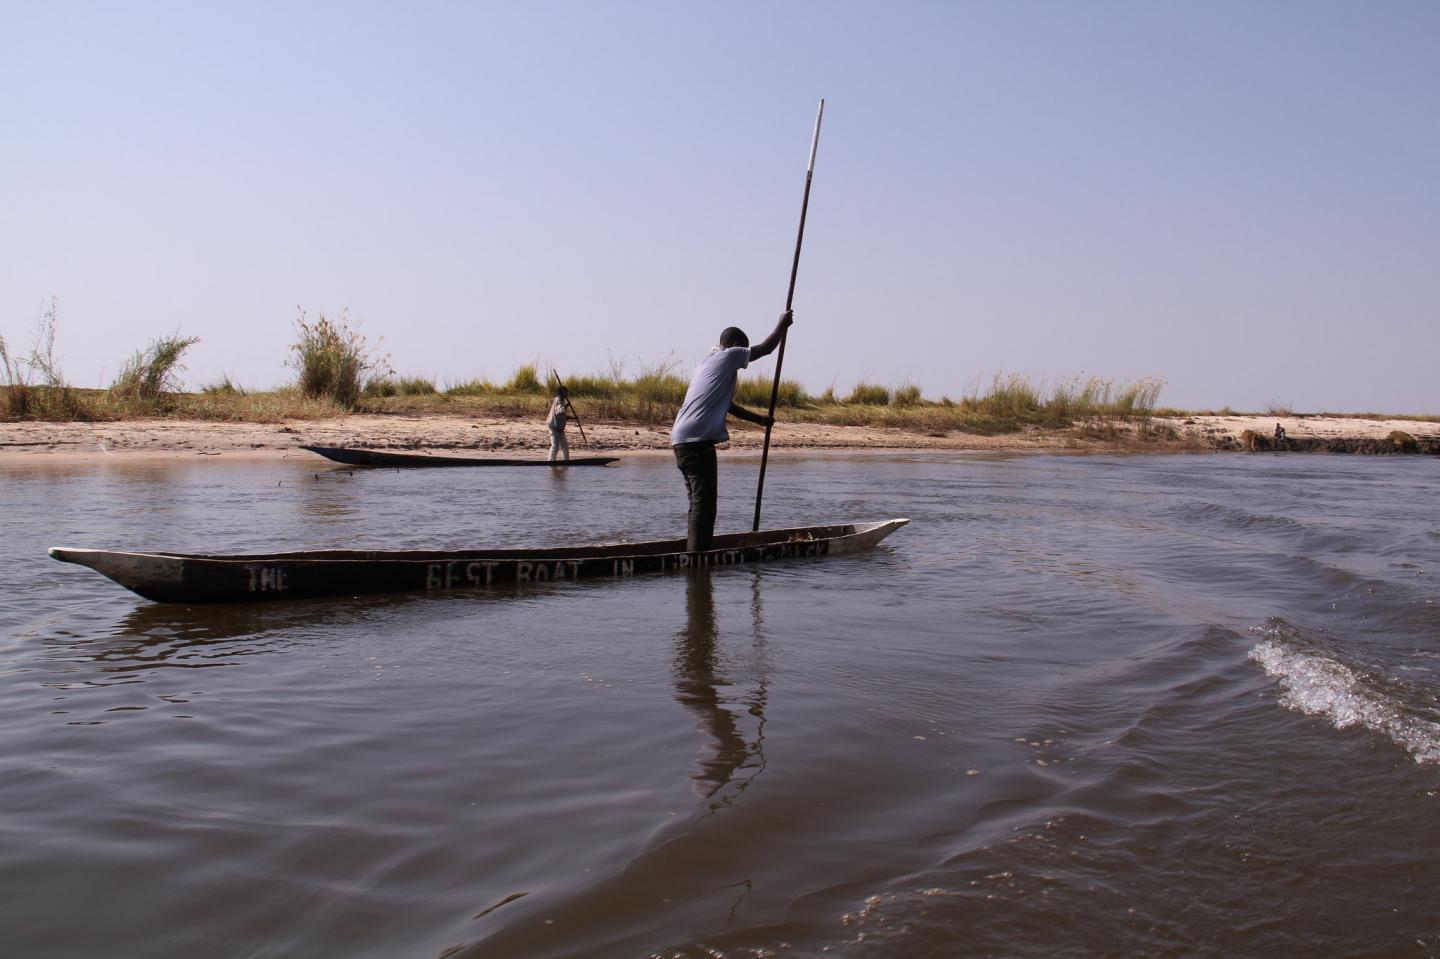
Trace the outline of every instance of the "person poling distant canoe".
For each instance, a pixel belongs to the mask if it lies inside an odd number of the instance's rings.
[[[569,391],[556,371],[552,369],[551,374],[556,383],[556,394],[547,415],[547,427],[551,433],[551,447],[549,457],[549,462],[556,462],[557,453],[563,451],[564,461],[570,462],[568,441],[565,436],[565,427],[567,420],[574,422],[580,434],[582,445],[589,446],[579,415],[569,397]]]
[[[721,332],[719,343],[697,367],[672,428],[671,443],[678,468],[684,477],[689,500],[687,549],[691,553],[711,548],[717,511],[718,475],[716,445],[729,439],[725,421],[727,414],[764,427],[773,426],[773,417],[749,411],[734,403],[738,371],[775,351],[794,318],[788,309],[780,318],[773,332],[758,345],[751,347],[747,336],[740,328],[730,327]]]
[[[559,455],[567,463],[570,458],[569,446],[565,431],[569,416],[569,400],[567,387],[560,385],[557,389],[548,413],[546,424],[550,434],[551,441],[548,460],[554,463]]]

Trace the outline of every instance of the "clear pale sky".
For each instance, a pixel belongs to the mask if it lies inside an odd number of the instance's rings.
[[[187,359],[191,387],[228,375],[250,387],[281,384],[298,304],[312,313],[347,310],[404,373],[455,382],[482,375],[498,380],[531,359],[577,374],[671,358],[691,368],[727,324],[763,335],[783,305],[816,99],[828,99],[785,371],[816,391],[866,380],[961,397],[1003,370],[1052,381],[1078,375],[1164,378],[1162,405],[1440,413],[1440,4],[1432,2],[678,3],[0,2],[0,336],[23,345],[51,296],[57,297],[63,369],[78,386],[106,384],[133,349],[174,329],[202,338]]]

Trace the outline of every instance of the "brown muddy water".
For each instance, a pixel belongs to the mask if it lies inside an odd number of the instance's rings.
[[[149,604],[87,570],[46,559],[48,545],[228,552],[315,547],[525,546],[674,536],[684,527],[681,477],[664,459],[556,475],[531,470],[351,471],[307,461],[0,468],[0,943],[14,957],[784,957],[1440,955],[1440,461],[1291,455],[1143,457],[801,456],[771,463],[765,517],[772,527],[908,516],[914,521],[870,554],[616,582],[543,585],[488,594],[190,608]],[[747,527],[756,461],[723,461],[721,528]]]

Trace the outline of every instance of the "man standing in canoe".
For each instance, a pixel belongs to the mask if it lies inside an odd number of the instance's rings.
[[[697,367],[673,426],[671,440],[677,465],[685,479],[689,500],[687,551],[696,552],[711,548],[716,517],[718,484],[716,444],[730,439],[724,420],[727,414],[758,425],[769,426],[774,423],[770,417],[748,411],[734,403],[738,372],[752,362],[770,354],[778,347],[783,333],[793,322],[792,312],[786,311],[773,331],[760,345],[751,347],[747,336],[740,328],[730,327],[721,332],[719,344]]]
[[[565,386],[559,385],[549,410],[546,423],[551,439],[548,461],[555,462],[558,455],[563,456],[563,461],[568,462],[570,458],[569,444],[565,432],[568,417],[568,391]]]

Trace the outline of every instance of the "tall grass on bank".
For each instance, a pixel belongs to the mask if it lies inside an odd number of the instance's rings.
[[[891,393],[889,389],[883,386],[872,384],[862,381],[856,385],[843,402],[848,405],[861,405],[884,406],[889,405],[891,398]]]
[[[759,410],[768,410],[774,382],[773,377],[762,376],[752,377],[743,377],[738,380],[735,401],[741,405]],[[798,381],[781,379],[776,397],[777,408],[797,408],[812,402],[811,397]]]
[[[1045,385],[1017,374],[996,375],[986,389],[978,389],[958,401],[945,397],[937,401],[924,398],[918,386],[909,383],[893,389],[861,381],[843,400],[836,398],[834,387],[788,414],[796,421],[893,428],[940,435],[953,430],[992,434],[1033,428],[1064,429],[1079,426],[1092,431],[1104,424],[1143,424],[1148,420],[1162,384],[1159,380],[1144,380],[1128,383],[1096,378],[1063,380],[1047,392]]]
[[[548,392],[546,384],[541,380],[535,362],[517,367],[512,376],[503,388],[505,392],[532,395],[544,394]]]
[[[954,430],[985,433],[1012,432],[1028,428],[1084,428],[1092,436],[1115,431],[1119,424],[1146,424],[1152,414],[1162,383],[1153,379],[1125,382],[1099,378],[1071,378],[1049,386],[1017,374],[999,374],[988,385],[957,401],[925,399],[919,386],[909,382],[893,388],[861,381],[841,400],[832,386],[819,396],[812,396],[796,381],[782,380],[777,407],[782,420],[861,426],[876,426],[939,434]],[[564,379],[583,418],[662,426],[672,421],[689,384],[669,360],[629,375],[615,365],[606,373]],[[536,391],[535,382],[544,382],[532,364],[518,368],[504,384],[478,378],[450,386],[439,397],[399,395],[366,403],[369,408],[420,412],[448,402],[450,411],[484,411],[507,416],[540,415],[551,390]],[[737,385],[736,402],[754,410],[768,409],[772,381],[765,376],[743,377]]]
[[[923,403],[923,399],[920,387],[912,383],[907,383],[893,390],[890,397],[891,405],[902,408],[918,407]]]
[[[499,388],[483,378],[473,378],[466,381],[449,385],[443,390],[443,395],[447,397],[476,397],[499,393]]]
[[[657,424],[671,420],[683,401],[689,381],[677,372],[678,364],[672,357],[667,358],[640,367],[633,377],[626,377],[623,363],[612,361],[607,373],[588,376],[571,376],[564,378],[573,401],[580,401],[582,413],[594,419],[630,420]]]
[[[302,308],[296,322],[297,340],[292,346],[292,356],[286,363],[298,372],[297,387],[304,396],[314,399],[329,399],[348,411],[355,409],[369,381],[386,378],[393,372],[389,367],[389,358],[380,354],[367,343],[367,339],[350,325],[345,310],[332,320],[321,313],[311,322]]]
[[[367,399],[400,396],[427,396],[437,393],[433,379],[421,377],[386,377],[373,380],[366,384],[363,394]]]
[[[235,386],[235,393],[213,392],[173,396],[164,409],[164,415],[179,419],[195,419],[226,422],[279,423],[289,420],[307,420],[331,418],[343,412],[334,401],[327,398],[306,397],[294,386],[272,390],[246,390]]]
[[[668,359],[643,367],[632,377],[625,376],[623,364],[613,362],[607,373],[564,377],[564,382],[583,417],[634,421],[650,423],[672,418],[683,399],[689,381],[675,373],[677,364]],[[541,374],[537,364],[526,364],[516,369],[505,383],[497,384],[481,377],[448,386],[442,398],[508,414],[522,414],[545,408],[556,384],[550,373]]]
[[[0,375],[3,379],[3,405],[0,410],[7,419],[16,419],[24,417],[28,413],[31,403],[31,387],[29,381],[29,375],[22,358],[13,355],[3,336],[0,336]]]
[[[28,352],[21,354],[0,337],[0,418],[57,421],[121,420],[155,416],[222,421],[279,422],[288,419],[310,419],[335,415],[341,410],[329,399],[306,398],[294,387],[268,391],[248,391],[237,386],[227,374],[220,382],[204,387],[200,394],[180,393],[177,373],[181,356],[198,340],[175,335],[161,338],[130,357],[111,389],[80,389],[67,384],[55,355],[57,311],[53,300],[40,321]]]
[[[234,382],[228,373],[222,373],[221,380],[202,386],[201,390],[202,394],[210,396],[245,396],[249,391]]]
[[[1152,378],[1123,382],[1097,377],[1062,380],[1052,387],[1048,399],[1044,395],[1044,386],[1017,374],[996,374],[987,392],[965,397],[957,407],[969,417],[974,428],[997,432],[1010,431],[1028,426],[1063,428],[1079,423],[1092,425],[1101,420],[1120,421],[1149,420],[1164,381]]]
[[[177,329],[176,333],[153,340],[142,350],[136,351],[125,363],[119,375],[112,384],[111,391],[116,398],[133,400],[143,404],[160,404],[168,394],[179,392],[181,385],[179,377],[181,357],[190,347],[199,342],[199,337],[181,337]]]
[[[28,353],[20,355],[0,336],[0,376],[3,380],[0,396],[0,416],[6,419],[82,420],[91,418],[79,392],[66,382],[54,352],[58,307],[54,297],[39,319]]]
[[[0,338],[0,416],[7,418],[100,419],[157,416],[261,422],[325,417],[359,409],[378,412],[435,412],[522,417],[542,415],[554,387],[550,373],[535,363],[523,364],[499,384],[481,377],[437,388],[432,378],[398,376],[342,313],[333,319],[321,314],[312,322],[302,309],[287,364],[299,374],[294,385],[276,390],[245,390],[227,376],[194,394],[178,393],[180,360],[198,340],[176,334],[153,342],[130,358],[110,390],[76,390],[65,383],[54,354],[56,310],[53,302],[43,315],[28,353],[20,354]],[[815,397],[794,380],[781,380],[776,406],[782,421],[882,427],[939,435],[952,431],[999,433],[1034,428],[1075,430],[1077,435],[1108,437],[1124,429],[1147,430],[1162,384],[1153,378],[1124,383],[1100,378],[1073,378],[1050,385],[1015,374],[997,374],[988,385],[959,399],[928,399],[914,382],[893,386],[861,381],[840,399],[834,384]],[[605,372],[565,378],[573,400],[585,419],[662,427],[671,422],[688,388],[688,377],[672,357],[629,373],[613,359]],[[755,411],[768,408],[773,380],[761,373],[740,378],[735,401]]]

